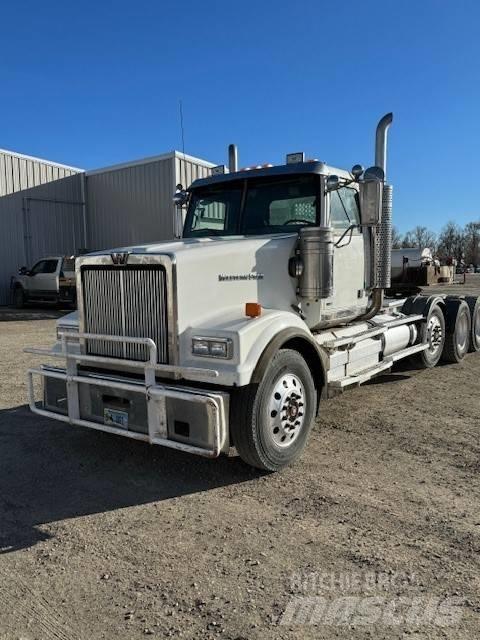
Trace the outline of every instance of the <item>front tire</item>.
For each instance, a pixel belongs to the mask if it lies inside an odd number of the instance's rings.
[[[24,308],[25,304],[25,297],[23,289],[19,286],[17,286],[14,291],[14,305],[17,309],[21,309]]]
[[[302,453],[307,441],[316,414],[317,394],[311,371],[302,356],[294,350],[284,349],[278,351],[270,362],[260,383],[239,389],[233,398],[231,416],[231,431],[233,442],[242,460],[253,467],[269,471],[277,471],[294,462]]]

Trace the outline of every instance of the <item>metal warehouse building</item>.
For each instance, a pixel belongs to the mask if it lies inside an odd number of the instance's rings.
[[[187,186],[195,179],[209,175],[212,163],[176,151],[153,157],[92,171],[87,171],[0,149],[0,305],[11,302],[10,279],[22,265],[31,267],[34,262],[47,255],[67,255],[125,245],[147,243],[174,238],[174,207],[172,198],[177,182]]]

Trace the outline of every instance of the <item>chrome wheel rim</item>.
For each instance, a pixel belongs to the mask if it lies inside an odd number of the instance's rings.
[[[469,328],[468,317],[466,313],[462,313],[457,322],[456,333],[457,346],[460,351],[466,350],[469,337]]]
[[[433,355],[437,354],[442,347],[443,343],[443,334],[442,325],[440,320],[438,316],[435,314],[430,317],[428,324],[427,330],[428,342],[429,346],[428,351]]]
[[[303,426],[305,418],[306,400],[303,384],[299,378],[292,373],[284,374],[275,382],[268,407],[269,429],[272,438],[274,442],[278,447],[285,448],[291,446],[297,438]]]

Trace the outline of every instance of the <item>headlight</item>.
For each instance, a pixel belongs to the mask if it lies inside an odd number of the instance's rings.
[[[231,339],[223,338],[214,338],[194,337],[192,340],[192,351],[193,355],[217,358],[230,359],[232,358],[233,350],[233,344]]]

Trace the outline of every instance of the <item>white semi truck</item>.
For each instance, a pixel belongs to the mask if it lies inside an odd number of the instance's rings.
[[[440,360],[459,361],[468,350],[480,350],[480,301],[475,297],[416,296],[401,300],[386,300],[383,293],[390,284],[392,189],[385,181],[387,133],[393,115],[387,114],[376,127],[375,166],[365,170],[358,164],[350,172],[333,168],[318,160],[305,160],[303,153],[288,154],[285,165],[266,165],[238,171],[236,146],[229,147],[229,167],[216,167],[210,177],[197,180],[186,191],[179,185],[175,198],[177,206],[187,208],[182,240],[85,255],[76,260],[78,314],[59,320],[55,347],[28,351],[65,359],[66,367],[45,366],[29,370],[30,405],[33,412],[70,423],[211,457],[236,449],[244,461],[260,469],[276,471],[300,456],[317,414],[322,412],[322,399],[387,371],[400,359],[413,356],[421,367],[434,367]],[[34,377],[43,379],[43,402],[35,402]]]

